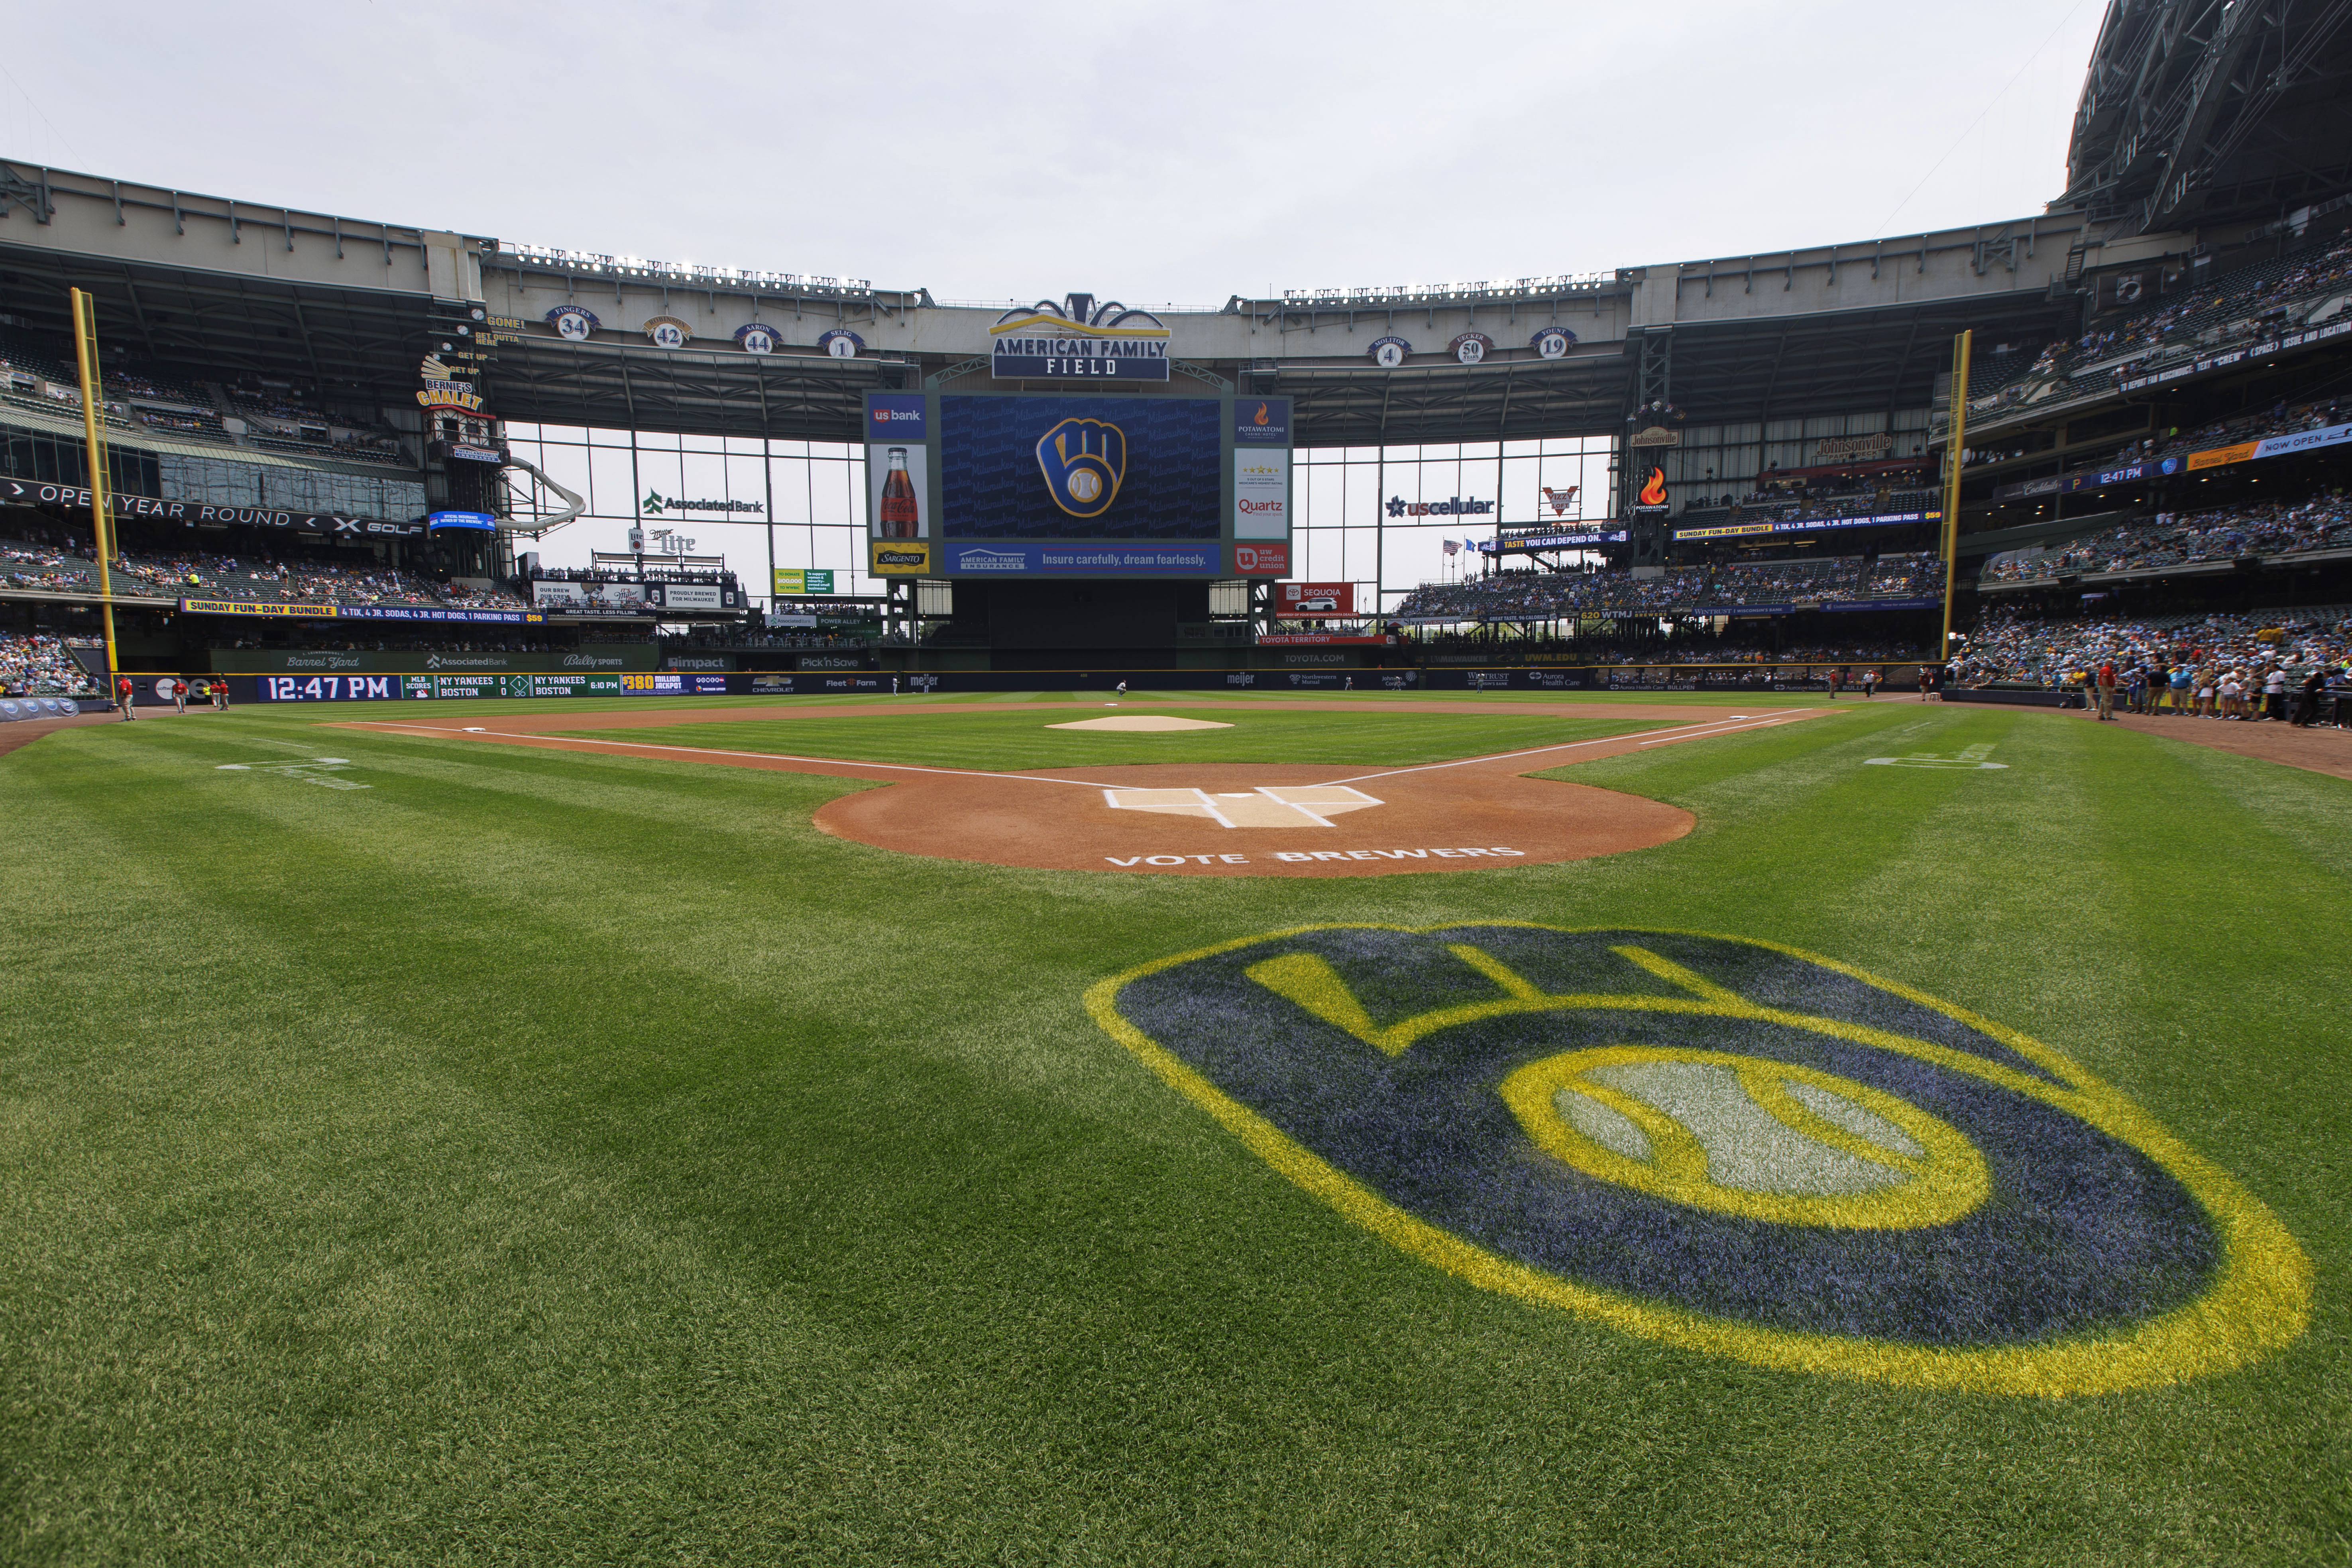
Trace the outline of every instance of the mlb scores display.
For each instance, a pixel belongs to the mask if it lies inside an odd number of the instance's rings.
[[[1291,405],[1279,397],[919,393],[868,394],[866,407],[870,567],[876,575],[943,577],[1287,576],[1290,563]]]

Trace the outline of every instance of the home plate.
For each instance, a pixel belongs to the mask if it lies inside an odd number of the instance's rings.
[[[1169,716],[1122,715],[1052,724],[1045,727],[1060,730],[1136,731],[1170,731],[1230,728],[1232,724]]]
[[[1382,805],[1381,801],[1348,785],[1262,786],[1255,792],[1217,792],[1214,795],[1197,788],[1105,788],[1104,796],[1110,808],[1205,818],[1226,827],[1330,827],[1332,816]]]

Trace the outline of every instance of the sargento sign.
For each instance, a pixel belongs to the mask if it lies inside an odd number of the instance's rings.
[[[289,530],[343,537],[415,537],[426,532],[423,522],[397,522],[336,514],[321,514],[169,500],[117,493],[110,495],[111,515],[198,526],[242,526]],[[90,491],[86,488],[0,477],[0,502],[23,505],[47,505],[89,510],[92,503]]]
[[[1048,300],[1006,312],[992,327],[991,375],[995,378],[1087,378],[1101,377],[1164,382],[1170,378],[1170,331],[1150,314],[1110,301],[1097,306],[1090,295],[1073,294],[1059,307]]]

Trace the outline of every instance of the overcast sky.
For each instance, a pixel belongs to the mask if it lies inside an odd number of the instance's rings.
[[[376,3],[144,5],[85,0],[16,12],[0,73],[0,154],[211,195],[593,251],[865,279],[946,299],[1032,299],[1079,289],[1136,303],[1218,305],[1237,291],[1515,278],[1764,251],[2027,216],[2061,190],[2071,115],[2105,0],[1989,0],[1939,11],[1853,0],[1284,6],[1206,1],[1005,5],[498,5],[449,8]]]

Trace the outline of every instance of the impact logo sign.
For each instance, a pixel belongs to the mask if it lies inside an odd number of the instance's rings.
[[[1054,504],[1073,518],[1092,519],[1106,511],[1115,500],[1126,468],[1128,450],[1125,434],[1117,425],[1088,418],[1069,418],[1054,425],[1038,441],[1035,451]]]
[[[1779,944],[1687,932],[1567,930],[1500,922],[1417,931],[1377,926],[1307,927],[1251,937],[1144,965],[1096,985],[1087,1000],[1099,1024],[1286,1176],[1401,1249],[1485,1288],[1687,1349],[1770,1367],[1982,1393],[2060,1396],[2168,1384],[2245,1364],[2296,1339],[2308,1322],[2310,1261],[2262,1203],[2121,1095],[2045,1045],[1912,988]]]

